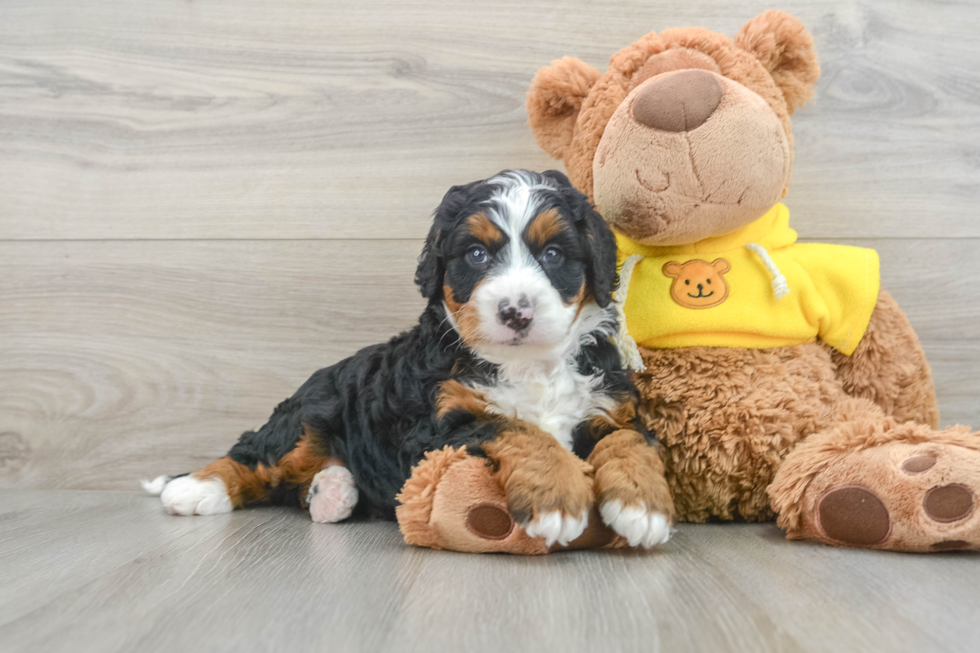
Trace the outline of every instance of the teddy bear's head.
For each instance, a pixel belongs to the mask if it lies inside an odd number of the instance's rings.
[[[529,91],[527,105],[530,126],[541,146],[556,158],[563,159],[573,183],[587,195],[618,232],[647,245],[681,245],[732,231],[761,217],[787,192],[794,146],[789,116],[809,98],[820,72],[811,36],[796,18],[779,11],[767,11],[746,23],[734,39],[702,28],[680,28],[649,34],[613,56],[605,75],[576,58],[565,57],[538,71]]]

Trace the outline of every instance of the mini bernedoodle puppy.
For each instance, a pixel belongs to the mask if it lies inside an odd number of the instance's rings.
[[[257,500],[308,506],[315,521],[336,522],[355,514],[394,520],[397,493],[426,452],[448,445],[466,446],[471,454],[486,457],[506,494],[511,512],[529,535],[564,546],[582,534],[595,501],[605,523],[635,546],[650,547],[667,541],[670,531],[665,506],[669,499],[655,443],[636,414],[638,395],[611,339],[618,327],[612,297],[616,282],[616,245],[611,231],[584,196],[558,171],[539,173],[516,170],[450,189],[437,210],[414,277],[428,303],[416,327],[313,374],[294,396],[278,405],[266,425],[243,434],[226,456],[191,474],[144,481],[145,490],[158,495],[169,512],[180,515],[225,513]]]

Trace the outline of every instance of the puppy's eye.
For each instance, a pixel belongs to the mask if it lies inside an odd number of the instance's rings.
[[[486,249],[480,246],[473,246],[466,252],[466,258],[469,263],[475,266],[481,266],[486,264],[489,259],[489,255],[486,250]]]
[[[540,256],[540,259],[543,264],[551,266],[556,266],[561,264],[564,260],[564,256],[561,250],[556,246],[549,246],[544,250]]]

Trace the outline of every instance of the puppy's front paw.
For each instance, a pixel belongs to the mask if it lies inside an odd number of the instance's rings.
[[[619,499],[605,502],[601,504],[599,510],[604,522],[618,534],[625,538],[631,547],[642,546],[647,549],[667,542],[671,535],[668,515],[648,509],[644,503],[634,506],[624,506]]]
[[[568,453],[568,460],[560,458],[549,465],[530,465],[526,468],[519,467],[510,476],[505,486],[510,512],[530,537],[543,537],[548,546],[555,544],[566,546],[583,534],[588,522],[588,514],[594,500],[593,480],[583,462]]]
[[[630,546],[650,548],[667,542],[671,534],[670,526],[674,513],[674,505],[664,473],[663,463],[655,449],[639,433],[629,430],[620,430],[601,439],[589,459],[596,469],[596,488],[603,522],[625,539]]]
[[[536,426],[520,420],[514,420],[497,438],[482,445],[484,451],[497,469],[497,477],[506,494],[510,513],[529,536],[543,538],[549,547],[556,543],[565,546],[582,534],[587,524],[589,510],[595,501],[593,471],[592,466],[562,447],[553,437]]]
[[[556,510],[541,514],[523,527],[527,535],[531,537],[541,537],[545,539],[546,544],[550,546],[557,542],[560,546],[566,546],[583,534],[588,522],[588,511],[584,512],[578,517],[571,516]]]

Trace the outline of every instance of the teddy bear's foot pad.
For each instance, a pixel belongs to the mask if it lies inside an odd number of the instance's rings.
[[[816,499],[811,510],[804,510],[804,536],[837,545],[915,551],[938,551],[980,548],[980,457],[978,452],[953,445],[925,444],[915,445],[894,442],[870,449],[854,452],[816,477],[806,493]]]

